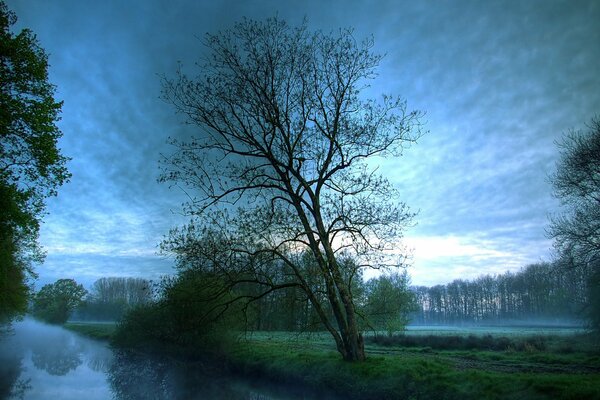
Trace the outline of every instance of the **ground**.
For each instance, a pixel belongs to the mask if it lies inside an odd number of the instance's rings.
[[[473,328],[451,329],[426,329],[422,328],[389,338],[384,336],[376,341],[371,334],[366,341],[367,361],[362,363],[350,363],[342,361],[328,335],[323,333],[258,332],[243,334],[238,344],[227,353],[231,372],[246,376],[312,386],[320,393],[358,399],[383,398],[396,399],[503,399],[508,398],[531,399],[600,399],[600,346],[593,336],[576,329]],[[66,328],[99,338],[108,338],[115,328],[105,324],[69,324]]]

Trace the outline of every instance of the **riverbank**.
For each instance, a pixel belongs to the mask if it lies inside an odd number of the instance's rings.
[[[300,335],[288,333],[256,333],[244,337],[223,356],[222,364],[232,373],[250,379],[265,380],[290,387],[309,386],[319,393],[327,393],[349,399],[504,399],[508,398],[531,399],[600,399],[600,354],[588,335],[518,337],[475,340],[466,337],[459,339],[445,336],[444,343],[455,343],[455,348],[436,347],[430,337],[423,336],[422,342],[413,340],[409,347],[401,340],[367,341],[368,359],[362,363],[343,362],[326,335]],[[115,328],[105,325],[70,324],[67,328],[92,337],[109,338]]]
[[[64,328],[79,334],[89,337],[93,339],[104,341],[110,341],[110,340],[116,331],[117,327],[117,322],[85,322],[68,322],[63,325]]]
[[[323,340],[284,339],[285,335],[270,335],[266,341],[264,337],[250,338],[246,346],[242,346],[232,353],[233,365],[246,375],[264,377],[285,382],[300,382],[353,399],[420,399],[512,399],[600,399],[600,357],[597,351],[582,345],[588,341],[588,337],[573,337],[579,344],[580,348],[566,348],[562,337],[543,337],[537,341],[545,343],[545,351],[531,347],[518,350],[509,348],[501,351],[477,350],[437,350],[430,347],[407,347],[392,345],[367,344],[368,359],[362,363],[347,363],[341,360],[330,344]]]

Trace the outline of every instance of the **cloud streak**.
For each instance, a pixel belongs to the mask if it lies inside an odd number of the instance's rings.
[[[32,28],[50,55],[50,80],[57,85],[59,99],[64,99],[61,148],[72,160],[69,165],[74,177],[49,204],[40,239],[48,252],[47,262],[38,268],[41,282],[68,274],[89,281],[101,276],[138,274],[152,276],[173,271],[171,262],[154,255],[157,244],[170,227],[182,224],[186,219],[176,213],[184,196],[157,183],[159,156],[173,151],[165,144],[168,137],[188,137],[195,128],[183,125],[171,107],[160,100],[161,75],[172,76],[179,60],[193,74],[194,63],[202,54],[201,35],[228,27],[243,16],[257,18],[278,15],[296,25],[306,15],[312,28],[328,31],[353,26],[357,40],[373,33],[377,52],[386,53],[377,80],[364,94],[375,97],[385,92],[399,94],[407,99],[409,109],[424,109],[429,133],[400,158],[373,161],[398,188],[402,200],[418,212],[418,225],[407,232],[407,244],[414,247],[413,283],[420,284],[442,283],[456,277],[471,278],[483,273],[500,273],[548,257],[551,244],[545,237],[546,216],[558,209],[546,176],[552,172],[557,155],[554,141],[570,128],[579,128],[600,110],[600,47],[600,4],[593,2],[527,1],[380,2],[348,1],[280,3],[276,1],[186,2],[130,1],[81,2],[77,1],[45,2],[7,1],[20,18],[19,26]]]

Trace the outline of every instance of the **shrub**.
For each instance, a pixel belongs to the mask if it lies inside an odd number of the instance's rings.
[[[164,280],[162,286],[162,298],[157,302],[139,306],[129,311],[122,320],[113,339],[113,344],[122,347],[156,351],[179,352],[190,356],[212,352],[219,352],[230,344],[239,330],[240,311],[235,306],[229,293],[218,279],[208,273],[200,271],[188,271],[172,279]]]
[[[512,340],[506,337],[495,337],[489,334],[481,336],[471,334],[467,336],[451,335],[453,336],[439,335],[427,335],[423,336],[413,335],[377,336],[366,338],[372,343],[385,346],[426,347],[431,349],[444,350],[482,350],[503,351],[508,350],[533,352],[534,351],[541,351],[546,349],[546,339],[542,336],[534,336]]]

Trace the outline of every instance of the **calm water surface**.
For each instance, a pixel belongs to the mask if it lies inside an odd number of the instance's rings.
[[[181,366],[166,360],[151,359],[145,356],[115,352],[104,343],[85,338],[59,327],[46,325],[30,319],[13,324],[13,332],[0,336],[0,399],[82,399],[87,400],[104,399],[294,399],[328,398],[329,397],[286,387],[269,387],[251,382],[222,376],[208,375],[199,368],[188,365]]]

